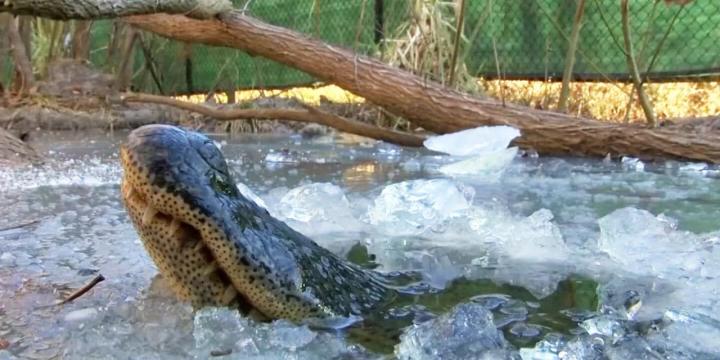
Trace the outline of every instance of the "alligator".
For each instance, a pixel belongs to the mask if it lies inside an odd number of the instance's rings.
[[[211,139],[198,133],[167,125],[147,125],[132,131],[120,150],[123,175],[121,188],[123,203],[147,251],[178,297],[191,302],[194,307],[213,306],[230,306],[258,320],[286,319],[297,322],[309,318],[326,319],[359,317],[386,307],[400,294],[387,275],[360,267],[341,258],[269,214],[267,210],[247,198],[239,191],[222,154]]]

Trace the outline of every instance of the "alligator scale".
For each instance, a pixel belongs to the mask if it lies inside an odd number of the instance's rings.
[[[382,275],[359,267],[340,258],[270,215],[266,210],[243,196],[238,190],[222,154],[210,139],[200,134],[165,125],[149,125],[134,130],[120,150],[123,170],[122,191],[123,202],[148,252],[177,295],[197,306],[232,306],[258,319],[272,319],[283,318],[297,321],[308,317],[319,318],[358,315],[370,312],[387,304],[396,296],[396,291],[387,286]]]

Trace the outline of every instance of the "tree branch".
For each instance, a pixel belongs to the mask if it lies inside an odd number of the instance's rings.
[[[3,0],[0,4],[0,12],[9,12],[16,15],[30,15],[61,20],[88,20],[158,13],[181,14],[200,19],[211,18],[221,13],[232,10],[232,3],[228,0],[116,0],[112,1],[102,0]]]
[[[146,94],[126,94],[122,96],[122,101],[128,103],[134,102],[141,103],[150,103],[170,106],[197,113],[219,120],[247,120],[252,119],[275,120],[284,120],[308,123],[315,123],[331,127],[341,131],[376,139],[399,145],[417,147],[422,145],[424,138],[419,136],[386,129],[358,121],[344,118],[318,109],[302,103],[303,109],[242,109],[222,110],[202,105],[178,100],[168,97]]]
[[[20,32],[18,21],[19,20],[9,16],[6,20],[7,22],[7,29],[10,46],[15,66],[15,70],[20,76],[15,78],[21,80],[21,84],[15,84],[15,88],[19,89],[19,93],[22,94],[29,92],[34,87],[35,83],[33,71],[29,56]]]
[[[626,57],[627,65],[638,95],[638,98],[645,114],[647,123],[653,127],[657,126],[657,123],[652,105],[643,87],[643,83],[639,71],[633,47],[629,19],[629,5],[628,0],[621,0],[621,4],[622,26]]]
[[[565,66],[563,75],[561,92],[557,110],[564,112],[567,110],[567,103],[569,99],[571,79],[576,58],[576,54],[578,41],[583,19],[585,6],[585,0],[578,0],[572,29],[565,60]]]

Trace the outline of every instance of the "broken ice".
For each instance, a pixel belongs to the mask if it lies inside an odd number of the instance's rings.
[[[691,233],[675,230],[673,221],[663,216],[655,216],[648,211],[631,208],[624,208],[615,211],[599,220],[600,234],[598,241],[598,247],[624,266],[626,270],[643,274],[654,274],[669,277],[683,276],[688,273],[713,272],[717,267],[711,259],[713,254],[701,245],[697,236]]]
[[[442,179],[434,179],[432,180],[415,180],[398,183],[386,186],[375,200],[368,211],[368,217],[371,224],[382,228],[386,233],[394,235],[406,235],[419,234],[423,232],[453,216],[462,214],[469,209],[474,193],[461,190],[453,181]]]
[[[475,181],[497,182],[504,170],[514,159],[518,151],[516,147],[508,148],[509,143],[520,134],[517,129],[506,126],[496,126],[494,127],[482,127],[429,138],[424,143],[426,148],[447,154],[461,157],[459,161],[441,166],[438,170],[445,175],[454,176],[472,176]]]
[[[296,325],[284,320],[279,320],[269,324],[255,322],[242,316],[235,309],[219,308],[206,308],[196,312],[193,328],[194,348],[192,352],[196,358],[208,358],[217,353],[226,354],[235,359],[276,359],[280,358],[295,359],[356,358],[365,353],[360,347],[348,344],[338,335],[325,332],[320,333],[310,330],[306,325]]]
[[[428,359],[476,359],[486,355],[490,358],[511,358],[511,352],[505,339],[501,332],[497,330],[493,321],[493,315],[482,305],[475,303],[467,303],[456,306],[452,311],[437,318],[418,325],[414,325],[406,330],[396,348],[396,355],[401,359],[423,360]]]
[[[350,206],[350,203],[342,189],[336,185],[329,183],[313,183],[289,190],[280,200],[278,205],[274,212],[282,219],[295,229],[308,234],[318,234],[339,231],[357,231],[363,226],[355,217]]]
[[[454,176],[472,175],[485,181],[492,182],[498,181],[506,167],[513,161],[518,151],[517,147],[495,150],[472,157],[440,167],[439,171],[444,174]]]
[[[465,130],[449,134],[432,137],[424,141],[424,146],[431,150],[457,156],[461,156],[478,155],[492,152],[501,149],[505,149],[512,140],[521,135],[517,129],[507,126],[489,126]]]
[[[246,191],[251,187],[279,217],[342,257],[347,243],[367,245],[380,271],[421,271],[423,281],[438,292],[459,276],[491,280],[496,284],[521,286],[537,298],[546,298],[573,272],[597,280],[598,309],[614,308],[617,318],[593,312],[565,312],[574,325],[554,342],[550,334],[536,345],[532,301],[522,300],[526,310],[509,294],[488,295],[466,300],[493,309],[507,339],[527,338],[523,359],[717,359],[720,304],[720,236],[717,223],[720,186],[714,165],[677,163],[664,167],[649,162],[641,173],[630,167],[584,159],[518,159],[504,171],[502,185],[474,183],[471,175],[450,175],[463,180],[422,179],[430,172],[456,161],[469,161],[474,155],[435,155],[387,146],[349,149],[334,143],[290,144],[285,140],[246,137],[230,140],[225,148],[231,170],[248,187],[238,186],[242,194],[261,204],[261,200]],[[0,298],[12,300],[0,303],[0,338],[11,341],[11,347],[0,351],[0,358],[50,358],[52,349],[59,358],[205,358],[226,353],[223,358],[374,358],[342,335],[282,321],[260,324],[241,317],[235,311],[197,312],[170,294],[158,296],[150,282],[157,273],[119,201],[116,146],[101,139],[97,147],[106,155],[88,154],[87,144],[51,143],[58,147],[45,167],[0,171],[0,229],[38,219],[32,226],[0,231]],[[470,322],[455,333],[434,332],[436,339],[419,349],[411,346],[424,332],[409,327],[396,354],[450,354],[467,350],[462,343],[442,340],[487,335],[492,329]],[[332,186],[347,183],[342,169],[369,159],[381,159],[389,166],[375,169],[386,174],[362,190]],[[96,269],[109,279],[70,305],[44,308],[37,306],[56,302],[65,288],[80,288]],[[510,345],[482,351],[474,358],[504,358],[518,355]],[[428,323],[447,330],[445,319],[463,319],[458,309]],[[270,161],[295,161],[293,165],[269,167]],[[82,153],[67,156],[67,146],[74,147]],[[276,149],[292,149],[284,159]],[[393,178],[404,182],[388,185]]]

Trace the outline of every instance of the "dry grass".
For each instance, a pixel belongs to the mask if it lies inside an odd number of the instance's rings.
[[[457,1],[425,0],[414,0],[410,3],[411,13],[407,20],[396,28],[384,41],[386,49],[381,57],[382,61],[389,64],[444,84],[450,85],[451,71],[455,71],[453,87],[471,93],[477,93],[479,89],[478,84],[468,71],[466,65],[462,59],[466,58],[463,48],[471,41],[464,36],[459,37],[460,44],[456,47],[455,40],[457,29],[457,19],[459,12]],[[455,69],[450,69],[453,55],[455,51],[459,51],[459,62],[455,65]]]
[[[339,103],[351,103],[364,102],[364,99],[353,94],[335,85],[326,85],[328,86],[310,87],[299,87],[282,90],[248,90],[236,92],[236,101],[241,102],[254,100],[260,98],[270,98],[274,97],[283,98],[294,98],[309,104],[318,105],[323,97],[332,102]],[[205,101],[206,95],[202,94],[176,97],[179,99],[196,103],[200,103]],[[213,96],[216,103],[227,103],[228,100],[225,94],[220,93]]]
[[[677,82],[651,84],[647,85],[647,91],[653,102],[659,119],[714,116],[720,115],[720,82]],[[631,89],[631,84],[603,83],[572,83],[568,110],[570,113],[611,122],[624,122],[628,109],[628,93]],[[517,81],[481,80],[480,83],[488,95],[498,99],[504,96],[506,101],[544,109],[555,109],[559,96],[561,84],[557,83],[537,81]],[[317,87],[302,87],[285,90],[247,91],[240,91],[235,94],[238,101],[246,101],[264,97],[296,98],[310,104],[319,105],[321,96],[337,103],[359,103],[365,100],[334,85]],[[634,101],[630,109],[629,117],[630,121],[644,121],[644,115],[638,103]],[[193,102],[204,102],[205,95],[196,95],[182,98]],[[221,103],[228,102],[225,95],[216,95],[216,102]]]
[[[646,90],[653,103],[658,119],[713,116],[720,115],[720,82],[675,82],[673,83],[659,83],[646,85]],[[644,115],[636,98],[632,103],[628,113],[628,94],[632,89],[632,84],[602,83],[572,83],[568,109],[570,113],[612,122],[623,122],[627,118],[631,121],[644,121]],[[537,81],[502,81],[498,80],[488,81],[481,81],[487,94],[498,99],[504,96],[506,101],[544,109],[555,109],[559,98],[561,83],[556,83]]]

